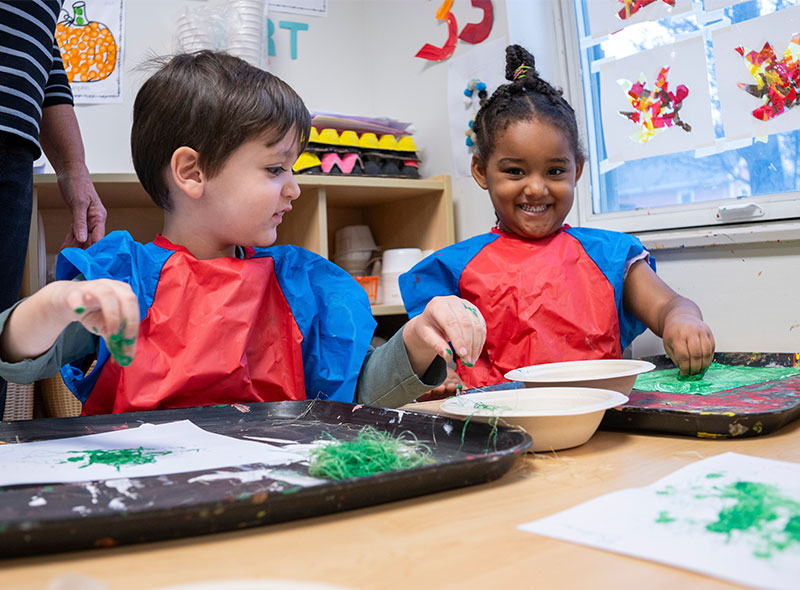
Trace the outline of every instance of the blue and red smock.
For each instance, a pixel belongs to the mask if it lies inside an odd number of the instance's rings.
[[[352,402],[360,370],[368,351],[375,325],[366,293],[346,272],[319,256],[296,246],[244,249],[244,259],[229,257],[198,261],[191,253],[160,236],[148,244],[139,244],[126,232],[113,232],[86,250],[70,248],[61,253],[57,267],[57,278],[69,280],[81,275],[87,280],[106,278],[128,282],[138,299],[141,318],[135,358],[127,368],[112,362],[105,342],[100,338],[96,367],[84,377],[81,361],[61,367],[66,384],[83,404],[83,414],[93,414],[232,403],[316,398]]]
[[[573,228],[566,225],[555,233],[542,239],[528,239],[496,229],[440,250],[419,263],[399,279],[403,300],[410,318],[420,313],[434,296],[455,295],[474,303],[487,323],[487,340],[479,358],[472,369],[459,363],[457,371],[465,386],[472,388],[505,381],[504,374],[516,368],[538,364],[576,360],[620,358],[624,348],[645,329],[644,325],[622,307],[624,281],[630,266],[639,259],[647,259],[654,270],[656,264],[637,238],[621,233],[588,228]]]

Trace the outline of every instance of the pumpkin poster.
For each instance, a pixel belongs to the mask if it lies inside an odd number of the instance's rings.
[[[122,48],[124,0],[65,0],[56,28],[55,36],[60,48],[65,69],[71,85],[76,104],[122,102]]]

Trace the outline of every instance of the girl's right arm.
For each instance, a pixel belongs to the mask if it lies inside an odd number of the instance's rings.
[[[10,315],[0,336],[0,357],[7,362],[17,362],[38,357],[52,347],[61,332],[72,322],[78,321],[89,331],[105,338],[107,342],[121,342],[123,354],[132,359],[134,355],[139,324],[139,309],[136,296],[128,284],[110,279],[100,279],[88,281],[57,281],[47,285],[19,304]]]

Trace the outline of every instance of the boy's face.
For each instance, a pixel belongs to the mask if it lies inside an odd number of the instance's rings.
[[[285,214],[292,209],[291,202],[300,196],[300,189],[293,176],[292,167],[298,156],[296,136],[291,132],[277,144],[267,147],[261,139],[254,139],[244,143],[232,153],[216,176],[208,179],[202,198],[208,198],[209,207],[204,211],[206,225],[216,246],[223,250],[233,245],[266,247],[274,243],[277,237],[277,228]]]
[[[488,191],[502,230],[527,238],[541,238],[553,234],[561,227],[573,204],[575,185],[581,174],[583,165],[577,162],[566,133],[551,125],[534,119],[513,123],[497,136],[494,149],[484,164],[474,157],[472,165],[473,175],[480,186]]]

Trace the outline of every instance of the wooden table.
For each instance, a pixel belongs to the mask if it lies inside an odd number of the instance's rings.
[[[565,509],[602,494],[626,488],[644,486],[696,460],[728,451],[800,463],[800,420],[771,435],[747,439],[713,440],[599,431],[586,445],[565,451],[530,455],[518,462],[507,475],[492,483],[313,519],[187,539],[0,562],[0,586],[5,590],[30,589],[45,590],[54,579],[76,573],[104,582],[99,588],[144,590],[170,585],[248,578],[301,580],[358,589],[523,588],[693,588],[732,588],[730,583],[671,567],[523,532],[515,526]]]

